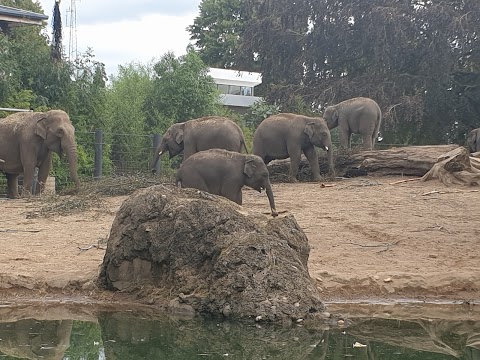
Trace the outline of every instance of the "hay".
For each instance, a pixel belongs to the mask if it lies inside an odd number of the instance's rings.
[[[122,196],[129,195],[138,189],[144,188],[163,183],[169,183],[174,184],[172,178],[166,177],[158,177],[142,175],[127,176],[103,178],[99,180],[94,180],[83,182],[79,191],[72,189],[68,189],[61,191],[59,195],[50,195],[32,196],[27,199],[29,202],[36,203],[35,209],[26,213],[26,218],[52,217],[55,216],[68,216],[77,213],[93,210],[100,212],[110,212],[105,203],[104,197]]]

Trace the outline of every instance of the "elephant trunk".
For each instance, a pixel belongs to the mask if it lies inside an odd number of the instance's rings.
[[[333,160],[333,148],[331,144],[329,145],[327,152],[327,156],[329,168],[329,172],[334,175],[335,171]]]
[[[271,215],[274,217],[278,216],[278,212],[276,211],[274,197],[270,182],[268,180],[265,187],[271,209]]]
[[[69,170],[70,176],[73,182],[74,182],[77,189],[80,187],[80,183],[77,172],[77,149],[74,140],[65,140],[65,138],[62,142],[62,149],[63,149],[65,154],[66,154],[69,165]]]
[[[157,162],[158,162],[161,155],[167,150],[163,138],[162,141],[159,146],[155,151],[154,158],[151,165],[151,170],[154,175],[156,172],[156,168]]]

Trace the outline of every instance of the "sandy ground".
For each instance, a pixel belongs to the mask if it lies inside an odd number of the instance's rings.
[[[422,182],[417,181],[394,184],[401,177],[361,178],[336,181],[332,187],[322,187],[320,183],[274,184],[273,188],[278,210],[293,214],[307,235],[311,246],[309,272],[327,301],[379,299],[398,299],[479,301],[480,297],[480,193],[477,188],[447,187],[436,181]],[[24,200],[0,200],[0,299],[7,300],[22,296],[87,296],[98,293],[93,283],[103,258],[105,245],[115,213],[126,197],[103,198],[103,205],[97,209],[78,212],[67,216],[39,217],[34,214],[41,202]],[[260,212],[269,212],[266,195],[244,189],[244,207]]]

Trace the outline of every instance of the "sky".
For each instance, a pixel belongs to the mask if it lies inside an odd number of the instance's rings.
[[[119,65],[135,62],[147,63],[153,59],[158,59],[164,54],[171,51],[177,56],[185,54],[187,46],[190,42],[186,27],[192,24],[199,13],[198,6],[202,0],[76,0],[74,4],[76,9],[76,37],[78,52],[84,53],[88,47],[92,48],[96,60],[104,63],[108,75],[116,72]],[[72,0],[62,0],[60,7],[63,29],[63,44],[67,54],[69,45],[71,16]],[[48,33],[52,32],[51,21],[55,0],[37,0],[48,17]]]

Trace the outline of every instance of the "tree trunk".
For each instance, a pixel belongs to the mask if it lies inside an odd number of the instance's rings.
[[[381,150],[363,151],[356,153],[337,153],[334,157],[334,162],[337,176],[347,177],[351,177],[367,175],[394,175],[417,176],[421,177],[427,173],[437,161],[439,157],[459,147],[458,145],[431,145],[427,146],[414,146],[394,148],[386,150]],[[289,172],[290,161],[287,159],[273,161],[268,166],[270,174],[270,180],[273,182],[282,182],[287,181]],[[308,181],[311,177],[311,171],[307,160],[302,157],[299,170],[299,179],[303,181]],[[319,157],[320,169],[321,174],[328,174],[328,158],[323,154]]]
[[[480,186],[480,159],[474,157],[470,157],[466,148],[462,147],[459,147],[441,156],[430,170],[422,177],[422,181],[433,179],[438,179],[448,186],[454,184],[471,186],[472,185],[476,185]]]

